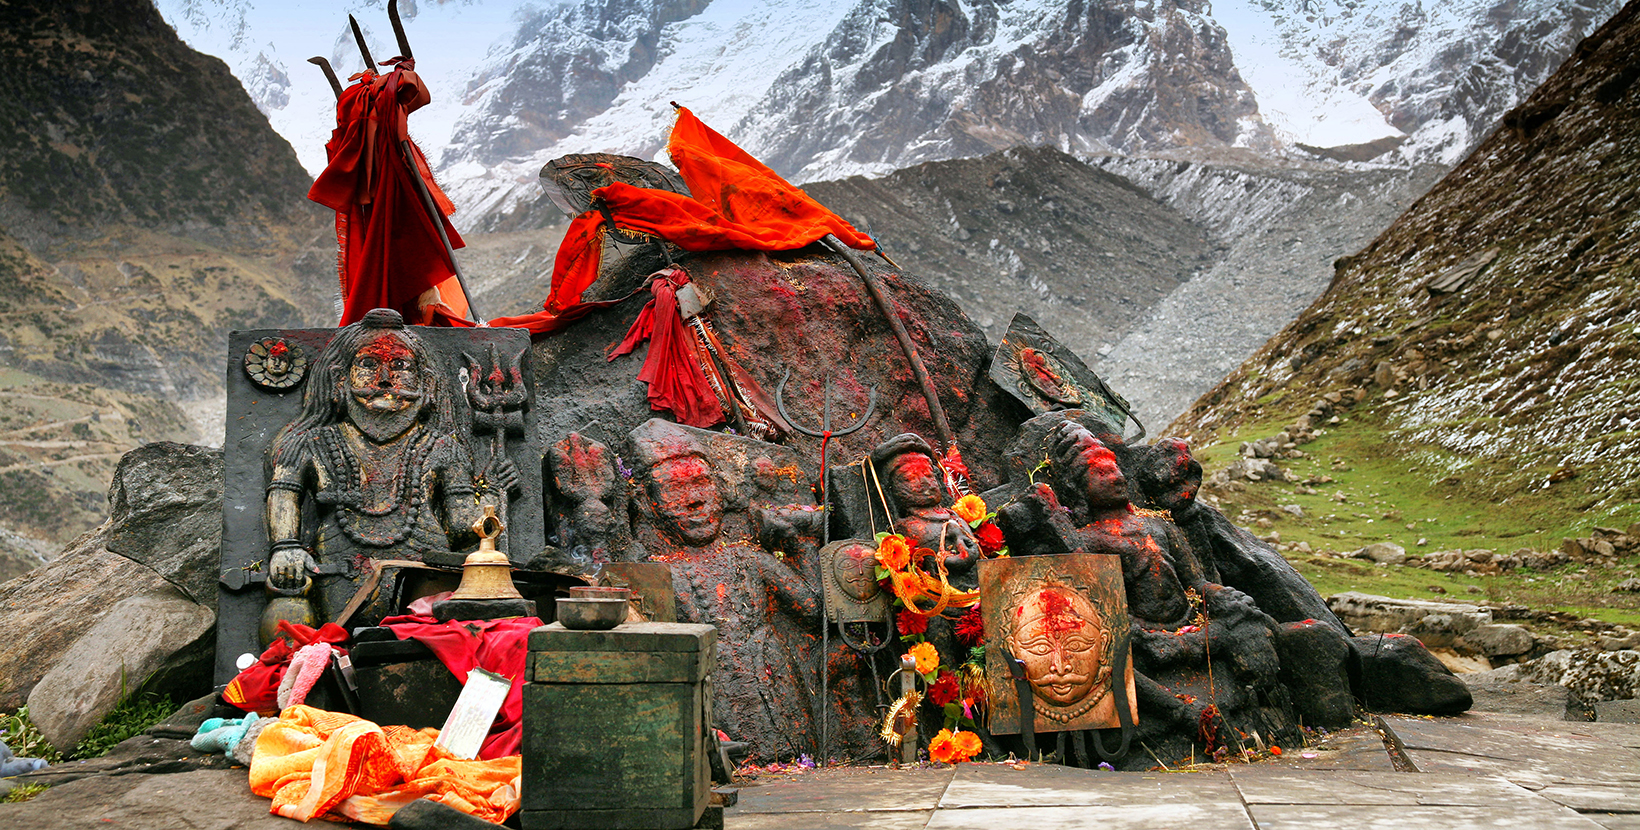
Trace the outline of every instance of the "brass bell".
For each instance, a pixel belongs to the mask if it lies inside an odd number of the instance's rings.
[[[511,564],[507,556],[497,550],[495,540],[504,529],[493,505],[485,505],[483,517],[474,522],[472,529],[481,538],[479,549],[465,556],[461,583],[448,599],[461,600],[522,599],[511,578]]]

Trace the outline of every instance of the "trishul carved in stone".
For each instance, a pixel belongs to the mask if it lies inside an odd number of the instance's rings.
[[[493,343],[487,347],[487,363],[482,363],[469,354],[462,354],[467,364],[466,393],[472,414],[474,434],[492,436],[489,458],[475,473],[480,479],[488,481],[507,478],[499,475],[501,465],[510,465],[505,452],[508,437],[522,437],[524,433],[524,412],[529,396],[521,373],[522,353],[508,359],[500,357]],[[520,491],[515,476],[508,491],[514,496]]]

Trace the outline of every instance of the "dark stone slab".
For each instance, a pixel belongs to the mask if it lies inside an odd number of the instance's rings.
[[[1468,687],[1427,650],[1418,639],[1404,634],[1362,635],[1351,639],[1361,661],[1361,680],[1357,691],[1369,710],[1379,712],[1400,712],[1418,714],[1451,715],[1470,709],[1473,699]]]
[[[56,786],[92,776],[118,776],[138,774],[164,774],[228,768],[233,762],[224,755],[204,753],[193,750],[187,740],[157,737],[145,734],[130,738],[117,745],[108,753],[98,758],[60,763],[41,770],[16,777],[17,782]]]
[[[1507,716],[1471,714],[1456,718],[1424,719],[1391,716],[1380,719],[1399,738],[1413,764],[1423,772],[1458,771],[1498,775],[1520,784],[1541,786],[1557,782],[1573,782],[1619,784],[1640,783],[1640,753],[1598,737],[1581,724]]]
[[[1596,714],[1595,719],[1602,722],[1640,724],[1640,700],[1632,699],[1601,701],[1594,704]]]
[[[415,800],[396,811],[389,820],[388,827],[392,830],[492,830],[504,826],[471,815],[444,804],[423,798]]]
[[[340,329],[236,331],[230,335],[228,368],[225,461],[226,470],[222,503],[222,574],[232,578],[241,569],[253,578],[266,571],[270,543],[266,534],[267,451],[277,434],[299,414],[307,379],[285,389],[267,389],[251,381],[242,358],[253,345],[267,338],[281,338],[303,350],[311,363]],[[456,329],[411,327],[435,356],[436,372],[449,393],[457,433],[463,437],[476,464],[489,457],[491,435],[475,433],[475,416],[458,376],[467,368],[465,354],[485,362],[491,345],[504,358],[523,353],[522,378],[533,393],[535,372],[527,333],[516,329]],[[519,566],[538,554],[546,544],[542,505],[542,446],[536,423],[538,408],[532,399],[524,410],[524,435],[507,440],[506,453],[518,473],[521,492],[511,499],[498,545]],[[256,633],[267,596],[261,583],[252,580],[236,590],[220,589],[216,674],[218,684],[235,675],[234,660],[242,653],[261,653]],[[450,553],[443,564],[458,568],[465,551],[476,547],[476,538],[468,549]],[[304,517],[304,533],[313,517]]]
[[[1259,765],[1232,766],[1229,773],[1247,804],[1322,805],[1328,804],[1454,806],[1489,806],[1509,803],[1538,804],[1538,798],[1532,792],[1501,778],[1452,772],[1424,773],[1290,770]]]

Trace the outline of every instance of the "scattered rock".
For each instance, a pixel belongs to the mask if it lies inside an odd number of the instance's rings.
[[[1439,643],[1446,646],[1453,645],[1458,637],[1476,628],[1493,622],[1492,613],[1487,609],[1471,604],[1422,600],[1397,599],[1354,592],[1345,592],[1328,598],[1329,607],[1349,627],[1358,631],[1387,632],[1413,632],[1415,628],[1428,632],[1440,632],[1451,638],[1451,642]],[[1439,619],[1426,621],[1432,615]]]
[[[124,455],[109,488],[110,528],[105,545],[111,551],[148,566],[194,601],[215,611],[220,553],[224,468],[223,451],[203,447],[161,442],[143,446]]]
[[[1459,654],[1456,650],[1449,648],[1430,648],[1430,653],[1444,666],[1455,675],[1462,675],[1485,672],[1492,670],[1492,664],[1483,656]]]
[[[1330,729],[1348,726],[1355,716],[1355,703],[1350,691],[1348,668],[1351,655],[1349,643],[1341,637],[1336,629],[1317,621],[1284,623],[1276,632],[1276,646],[1281,665],[1281,680],[1292,695],[1295,710],[1303,725]]]
[[[1614,592],[1640,592],[1640,578],[1631,577],[1619,583],[1611,589]]]
[[[1349,554],[1352,558],[1367,559],[1379,564],[1394,565],[1403,564],[1407,559],[1407,554],[1402,546],[1385,542],[1381,542],[1368,545]]]
[[[1301,505],[1295,504],[1290,504],[1286,505],[1281,505],[1279,509],[1284,512],[1289,514],[1296,518],[1304,518],[1305,514]]]
[[[1461,643],[1486,657],[1512,657],[1530,652],[1536,643],[1536,639],[1531,632],[1522,626],[1513,624],[1488,624],[1479,626],[1463,635]]]
[[[1567,687],[1583,699],[1592,703],[1635,698],[1640,692],[1640,651],[1559,650],[1532,661],[1521,664],[1523,676],[1542,682],[1556,683]]]

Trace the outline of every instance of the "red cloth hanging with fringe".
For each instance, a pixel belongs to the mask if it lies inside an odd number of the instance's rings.
[[[653,409],[671,411],[678,423],[701,428],[708,428],[724,421],[724,403],[719,400],[702,371],[691,341],[692,335],[678,313],[676,292],[690,280],[680,268],[662,272],[649,286],[654,297],[644,307],[623,340],[608,357],[610,361],[629,353],[645,340],[650,340],[650,347],[637,379],[648,383],[648,401]]]

